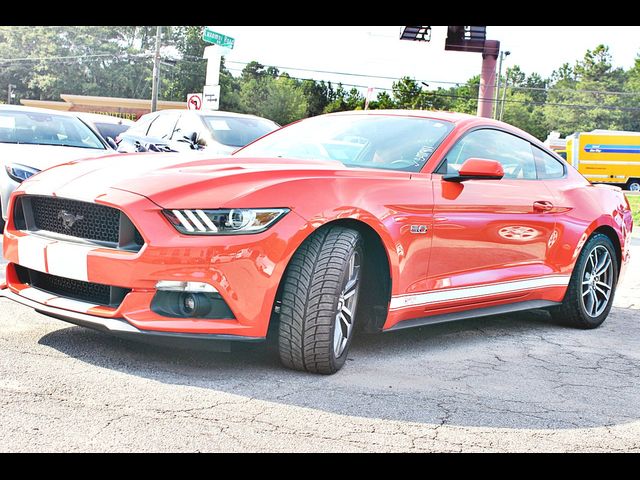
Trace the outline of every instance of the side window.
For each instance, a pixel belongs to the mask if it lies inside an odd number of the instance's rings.
[[[456,173],[468,158],[479,158],[495,160],[502,164],[504,171],[504,178],[519,179],[536,179],[536,171],[535,164],[530,143],[506,132],[490,129],[480,129],[472,132],[463,137],[448,153],[444,162],[439,168],[437,173]]]
[[[564,165],[552,156],[537,147],[533,146],[533,149],[537,172],[539,179],[551,179],[562,178],[565,173]]]
[[[157,118],[151,125],[148,132],[148,136],[161,139],[169,139],[173,132],[174,125],[176,124],[177,116],[174,114],[160,114]]]
[[[188,137],[194,132],[198,133],[202,137],[204,130],[204,126],[199,118],[191,114],[182,114],[176,125],[174,130],[172,140],[178,140],[182,139],[186,136]]]
[[[141,117],[128,129],[128,133],[132,135],[136,135],[147,136],[149,128],[152,122],[156,119],[158,115],[154,113],[153,114],[149,113],[151,114],[146,114]]]

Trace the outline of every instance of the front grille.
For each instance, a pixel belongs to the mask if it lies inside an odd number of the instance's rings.
[[[17,199],[14,214],[14,221],[18,229],[30,231],[35,231],[45,234],[49,233],[76,238],[110,247],[138,251],[144,243],[142,237],[128,217],[118,209],[99,204],[56,197],[24,195]]]
[[[118,287],[70,279],[40,272],[17,265],[15,265],[17,275],[22,282],[28,284],[33,287],[53,294],[57,296],[65,297],[81,301],[117,308],[130,290]]]
[[[30,201],[36,229],[53,232],[85,239],[117,243],[119,239],[119,232],[120,210],[102,205],[54,197],[47,197],[33,196]],[[68,221],[65,227],[65,214],[77,220]]]

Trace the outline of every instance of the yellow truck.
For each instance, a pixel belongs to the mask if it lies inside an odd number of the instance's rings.
[[[615,184],[633,191],[640,191],[640,132],[633,132],[602,130],[594,130],[590,132],[579,132],[567,137],[566,146],[566,159],[571,164],[592,183],[604,183]]]

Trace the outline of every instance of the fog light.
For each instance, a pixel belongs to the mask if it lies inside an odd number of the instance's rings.
[[[196,307],[196,300],[192,294],[187,294],[183,299],[183,307],[185,311],[185,313],[190,314],[192,314]]]
[[[203,317],[208,313],[211,307],[211,303],[206,294],[198,293],[184,293],[180,295],[179,302],[179,308],[182,314],[186,317]]]
[[[173,318],[208,319],[235,319],[234,315],[219,293],[201,292],[167,291],[158,290],[151,301],[151,310],[160,315]]]

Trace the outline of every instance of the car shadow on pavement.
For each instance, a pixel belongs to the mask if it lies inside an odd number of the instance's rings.
[[[39,343],[92,365],[168,384],[194,386],[271,402],[299,406],[339,414],[404,421],[469,426],[552,429],[601,426],[629,422],[640,418],[640,329],[636,311],[614,308],[609,319],[597,330],[587,331],[571,329],[554,324],[546,312],[538,311],[474,319],[375,335],[361,335],[355,338],[346,366],[334,376],[324,376],[286,370],[280,365],[274,344],[236,344],[230,353],[155,346],[117,338],[79,327],[61,328],[42,337]]]

